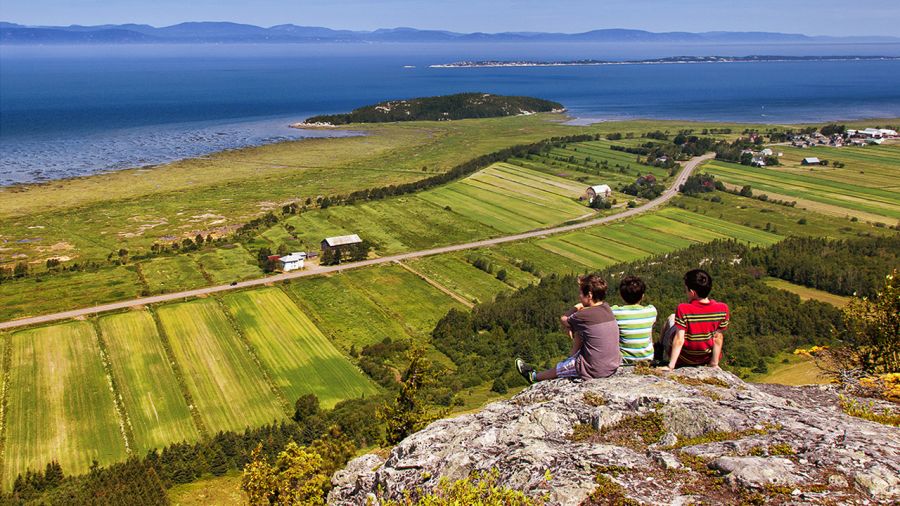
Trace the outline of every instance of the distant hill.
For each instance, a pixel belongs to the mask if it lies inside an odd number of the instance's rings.
[[[304,124],[326,123],[333,125],[341,125],[351,123],[373,123],[407,121],[435,121],[474,118],[500,117],[558,110],[564,110],[563,106],[556,102],[530,97],[496,95],[481,93],[462,93],[452,95],[388,101],[359,108],[345,114],[321,115],[308,118]]]
[[[423,42],[599,42],[742,43],[857,42],[899,42],[900,38],[892,37],[812,37],[804,35],[769,32],[665,32],[661,33],[626,29],[604,29],[572,34],[536,32],[462,33],[437,30],[422,30],[406,27],[361,31],[341,30],[285,24],[266,28],[253,25],[225,22],[187,22],[165,27],[135,24],[84,26],[28,26],[0,21],[0,44],[63,44],[84,43],[103,44],[162,43],[239,43],[384,42],[402,43]]]

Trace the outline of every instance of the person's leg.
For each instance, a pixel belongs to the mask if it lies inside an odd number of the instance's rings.
[[[664,323],[659,342],[659,360],[667,363],[671,356],[672,345],[677,329],[675,326],[675,314],[670,314]]]
[[[558,376],[556,368],[552,368],[536,373],[536,381],[544,381],[558,378]]]

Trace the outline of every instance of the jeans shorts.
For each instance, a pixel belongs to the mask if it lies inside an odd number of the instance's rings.
[[[580,352],[567,358],[556,365],[557,378],[577,378],[579,375],[576,365],[577,360],[580,356]]]

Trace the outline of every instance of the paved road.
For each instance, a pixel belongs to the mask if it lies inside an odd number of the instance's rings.
[[[0,323],[0,330],[79,317],[136,306],[172,301],[250,287],[261,286],[292,279],[342,271],[350,269],[457,251],[477,248],[576,230],[619,220],[646,212],[660,206],[675,196],[680,185],[684,183],[698,165],[714,157],[713,153],[690,159],[672,184],[660,197],[638,207],[616,214],[573,224],[462,244],[453,245],[383,257],[352,263],[333,266],[317,266],[304,270],[239,282],[234,285],[220,285],[179,292],[128,300],[58,313],[25,318]]]

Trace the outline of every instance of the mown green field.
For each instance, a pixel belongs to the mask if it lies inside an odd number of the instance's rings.
[[[68,474],[87,471],[93,459],[104,465],[126,457],[125,441],[119,426],[112,393],[105,374],[93,328],[88,322],[71,322],[62,324],[26,330],[10,334],[11,362],[7,391],[4,483],[9,486],[18,474],[29,468],[41,468],[52,460],[58,460]]]
[[[205,424],[211,431],[226,430],[242,430],[246,427],[261,425],[286,416],[277,398],[268,385],[262,372],[246,350],[239,336],[214,299],[201,299],[184,303],[164,305],[157,309],[157,315],[169,341],[174,355],[184,372],[185,381]]]
[[[111,369],[131,425],[136,452],[143,453],[153,448],[161,448],[174,441],[197,440],[199,435],[174,372],[158,334],[155,322],[149,312],[144,309],[100,317],[97,322],[106,345]]]
[[[495,252],[511,261],[528,262],[535,266],[541,275],[556,274],[567,274],[582,273],[588,270],[587,266],[566,256],[557,254],[539,246],[534,242],[514,242],[489,248],[487,251]]]
[[[312,393],[317,396],[323,408],[330,408],[339,401],[377,393],[375,385],[339,351],[299,309],[284,292],[277,288],[265,288],[223,296],[225,304],[249,341],[285,398],[292,402],[304,394]]]
[[[458,255],[437,255],[408,261],[407,264],[418,273],[448,289],[470,302],[484,302],[491,301],[499,293],[511,290],[511,286],[497,279],[496,274],[490,274],[478,269]]]
[[[347,304],[351,304],[359,294],[364,294],[386,313],[400,322],[411,336],[424,343],[438,321],[452,308],[463,310],[465,307],[419,277],[397,265],[380,265],[369,268],[349,271],[343,275],[349,278],[352,290],[346,297]]]
[[[25,278],[17,280],[10,280],[0,283],[0,320],[4,321],[25,317],[62,311],[78,307],[84,307],[136,297],[141,291],[141,284],[132,266],[101,269],[95,272],[80,272],[64,273],[38,278]]]
[[[195,256],[195,260],[204,274],[204,277],[208,276],[216,284],[228,283],[232,281],[259,277],[263,274],[256,262],[255,257],[251,256],[241,245],[237,244],[232,247],[221,247],[208,252],[204,252]]]
[[[889,218],[895,223],[900,217],[900,193],[889,188],[863,185],[860,181],[865,179],[863,175],[848,175],[842,180],[827,179],[820,176],[821,169],[813,168],[804,172],[795,170],[791,171],[764,167],[750,167],[718,161],[706,165],[705,170],[729,183],[736,185],[750,185],[756,193],[772,192],[784,196],[807,200],[827,205]],[[900,160],[900,150],[896,151]]]
[[[204,286],[209,284],[198,266],[189,255],[176,255],[165,257],[159,257],[143,262],[139,265],[142,275],[151,294],[166,293]]]
[[[387,338],[393,340],[409,338],[408,331],[394,315],[381,307],[354,286],[353,279],[344,274],[337,274],[329,276],[313,277],[294,280],[281,286],[295,298],[316,323],[319,329],[329,337],[332,343],[345,352],[349,352],[353,345],[359,350],[365,346],[380,342]]]

